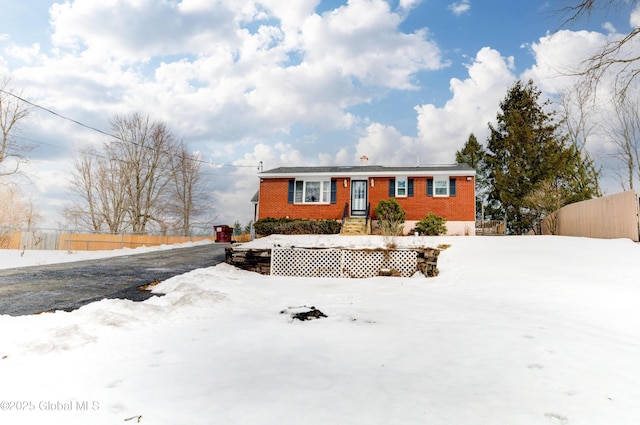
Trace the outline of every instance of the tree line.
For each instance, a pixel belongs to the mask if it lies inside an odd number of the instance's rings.
[[[549,101],[540,102],[540,92],[530,79],[526,84],[519,80],[510,88],[504,100],[500,103],[495,125],[489,124],[490,133],[485,149],[472,133],[461,150],[456,152],[456,162],[467,164],[476,169],[477,210],[482,218],[505,219],[510,233],[523,234],[532,230],[540,233],[543,220],[564,205],[600,196],[599,172],[586,150],[566,133],[561,131],[561,122],[555,119],[556,112],[549,112]]]
[[[128,115],[115,115],[110,121],[110,131],[100,147],[85,146],[75,155],[71,170],[70,202],[63,212],[68,227],[99,232],[126,232],[143,233],[151,230],[191,236],[195,225],[211,226],[212,212],[210,200],[210,191],[202,175],[202,163],[198,153],[190,152],[185,143],[169,130],[166,124],[139,113]],[[0,226],[23,227],[35,227],[40,216],[32,201],[25,198],[13,177],[24,175],[21,166],[28,161],[28,153],[31,147],[18,136],[21,125],[30,115],[33,106],[23,100],[11,86],[8,79],[0,80],[0,197],[3,201],[0,207]]]
[[[110,121],[112,137],[105,140],[101,149],[85,148],[74,160],[71,179],[72,204],[64,209],[64,214],[68,221],[78,227],[96,231],[144,233],[151,228],[187,235],[191,233],[194,218],[206,212],[209,196],[202,178],[202,164],[197,153],[190,153],[185,144],[172,133],[162,121],[152,121],[149,117],[136,113],[127,116],[117,115]]]

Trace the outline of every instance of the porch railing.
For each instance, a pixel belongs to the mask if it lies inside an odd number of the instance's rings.
[[[346,219],[349,214],[349,207],[348,203],[345,203],[343,210],[341,222],[342,224],[342,226],[344,226]]]
[[[370,216],[370,203],[367,203],[367,205],[365,217],[365,225],[368,229],[368,223]]]
[[[349,212],[349,204],[345,203],[342,214],[341,222],[342,226],[344,226],[346,221],[346,218],[350,215]],[[371,213],[370,209],[371,205],[370,203],[367,203],[367,205],[365,213],[365,227],[368,228],[370,217],[370,213]]]

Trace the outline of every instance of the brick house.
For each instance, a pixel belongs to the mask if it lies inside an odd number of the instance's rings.
[[[467,165],[453,165],[394,167],[368,165],[364,156],[361,166],[280,167],[259,173],[260,183],[257,200],[257,218],[276,218],[333,219],[340,220],[344,217],[365,217],[369,211],[372,220],[376,218],[373,210],[380,200],[395,198],[406,212],[405,234],[415,227],[415,223],[431,212],[446,218],[448,234],[457,235],[475,235],[475,170]]]

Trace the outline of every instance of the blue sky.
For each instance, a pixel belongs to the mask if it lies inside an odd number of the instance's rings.
[[[218,200],[213,209],[221,222],[248,221],[253,211],[248,201],[257,188],[256,167],[261,161],[266,169],[286,165],[355,164],[363,153],[378,165],[449,164],[472,131],[484,143],[488,122],[493,120],[509,86],[517,79],[532,79],[546,96],[553,97],[576,81],[562,74],[611,38],[629,31],[632,6],[562,27],[562,15],[555,10],[572,1],[456,0],[371,0],[282,2],[278,0],[104,0],[76,0],[63,2],[36,0],[27,2],[0,1],[0,77],[9,77],[13,87],[29,100],[91,126],[106,130],[112,115],[139,112],[164,122],[209,163],[205,174]],[[22,180],[23,192],[31,194],[45,217],[43,225],[56,226],[62,222],[59,213],[68,201],[69,170],[74,152],[89,144],[101,144],[104,136],[37,110],[23,126],[21,135],[37,145],[25,170],[31,181]],[[594,152],[604,152],[605,146],[593,146]]]

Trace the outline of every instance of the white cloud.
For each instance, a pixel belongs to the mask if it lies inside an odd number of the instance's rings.
[[[576,77],[571,75],[581,71],[585,61],[606,43],[607,37],[601,33],[595,32],[562,30],[540,38],[538,42],[532,43],[531,47],[535,60],[535,65],[522,75],[524,79],[533,79],[542,91],[552,94],[560,92],[575,83]]]
[[[216,175],[214,196],[217,200],[216,214],[222,222],[234,223],[238,219],[243,225],[253,218],[253,208],[249,201],[259,187],[259,181],[257,175],[261,163],[264,170],[276,168],[281,166],[302,165],[312,165],[312,161],[304,156],[300,151],[290,144],[278,143],[271,145],[264,143],[259,143],[254,146],[253,151],[245,153],[240,159],[233,161],[233,167],[222,167]],[[327,159],[325,155],[319,155],[320,159]]]
[[[5,53],[9,56],[20,60],[26,63],[31,63],[43,57],[42,56],[39,43],[35,43],[30,46],[25,47],[14,45],[9,46],[5,49]]]
[[[545,95],[553,99],[564,92],[572,93],[574,85],[582,79],[576,74],[585,68],[587,59],[600,52],[604,46],[619,39],[625,35],[614,33],[605,34],[597,32],[563,30],[541,38],[538,42],[532,44],[531,48],[536,62],[534,66],[523,74],[523,78],[532,78]],[[597,88],[592,94],[594,98],[586,107],[590,115],[586,124],[590,131],[585,147],[602,168],[600,184],[607,191],[617,192],[620,188],[616,178],[620,164],[611,141],[611,134],[616,121],[612,109],[614,93],[613,89],[626,75],[620,72],[623,66],[617,67],[613,65],[610,69],[599,76]],[[637,56],[637,52],[640,47],[640,40],[631,39],[618,53],[622,57]],[[579,107],[573,103],[572,108],[577,112]],[[634,95],[633,89],[629,94]]]
[[[630,17],[630,23],[631,27],[635,28],[639,28],[640,26],[640,4],[638,4],[633,10]]]
[[[211,3],[208,7],[201,3],[196,7],[193,1],[186,1],[182,3],[158,2],[151,0],[113,0],[98,2],[87,0],[76,0],[72,2],[54,3],[50,10],[53,30],[52,39],[55,46],[78,52],[85,49],[94,50],[127,63],[145,62],[157,54],[168,55],[189,52],[206,52],[208,47],[217,45],[222,40],[233,46],[235,36],[234,15],[224,2]]]
[[[409,10],[413,8],[417,5],[423,1],[421,0],[400,0],[399,3],[399,8],[405,10]]]
[[[409,166],[420,164],[449,164],[455,162],[455,152],[461,148],[473,132],[480,142],[484,143],[488,135],[488,122],[494,121],[498,110],[499,103],[504,97],[508,88],[517,78],[513,73],[513,58],[502,57],[499,52],[489,48],[483,48],[478,53],[473,63],[468,68],[469,78],[464,80],[452,79],[450,83],[452,98],[441,108],[428,104],[416,106],[418,136],[410,137],[402,134],[392,126],[379,123],[372,123],[366,128],[364,136],[359,139],[349,163],[356,163],[361,155],[368,155],[370,164],[399,165]],[[340,152],[344,156],[346,152]]]
[[[441,109],[429,104],[417,106],[418,120],[418,144],[421,153],[420,158],[421,162],[431,164],[455,162],[455,152],[464,145],[470,133],[474,134],[482,144],[488,136],[488,122],[494,121],[499,103],[505,96],[508,88],[517,77],[512,73],[513,59],[503,57],[495,50],[485,47],[478,52],[474,61],[468,68],[470,77],[464,80],[452,79],[450,85],[452,97]]]
[[[616,33],[617,31],[615,27],[612,23],[608,22],[604,22],[606,23],[602,24],[602,28],[609,33]]]
[[[354,77],[367,85],[376,85],[398,89],[410,89],[415,86],[411,80],[414,73],[424,70],[435,70],[443,67],[440,50],[436,44],[428,40],[428,33],[426,29],[419,30],[411,34],[400,33],[398,29],[402,17],[390,11],[388,3],[382,0],[351,0],[348,4],[321,16],[315,15],[308,19],[302,29],[303,45],[306,52],[304,60],[313,65],[326,69],[337,70],[347,77]]]
[[[471,8],[470,0],[461,0],[461,1],[453,3],[448,6],[448,9],[452,11],[454,15],[458,16],[468,12]]]
[[[104,115],[142,111],[157,119],[164,120],[187,140],[195,138],[225,142],[288,133],[294,122],[342,129],[352,127],[356,119],[345,109],[372,100],[370,88],[379,93],[392,89],[413,89],[415,73],[444,67],[437,45],[429,40],[425,29],[409,34],[400,31],[401,17],[391,11],[385,0],[352,0],[346,5],[320,16],[313,12],[319,0],[287,4],[274,0],[262,2],[224,0],[214,3],[201,0],[185,0],[179,3],[132,0],[98,2],[77,0],[54,4],[50,10],[54,51],[37,55],[33,48],[15,48],[14,55],[20,55],[30,65],[13,72],[23,85],[45,94],[36,97],[47,101],[46,105],[75,117],[84,109]]]
[[[416,165],[415,158],[418,153],[415,139],[410,137],[404,136],[394,127],[385,125],[378,123],[373,123],[366,128],[365,135],[359,139],[355,149],[356,153],[352,159],[351,164],[358,164],[360,156],[365,155],[369,158],[369,164],[380,165]],[[414,162],[410,164],[407,162],[409,158],[414,158]]]
[[[264,0],[260,3],[265,6],[280,22],[282,27],[285,32],[292,31],[298,31],[308,17],[314,14],[317,6],[320,2],[320,0],[313,0],[293,2],[284,2],[280,0]]]

